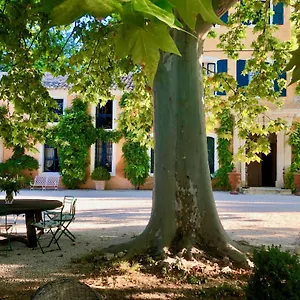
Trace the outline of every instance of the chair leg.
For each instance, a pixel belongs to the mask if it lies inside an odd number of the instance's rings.
[[[54,233],[50,227],[50,231],[52,235],[52,237],[47,247],[51,247],[50,246],[54,240],[54,243],[56,243],[59,250],[61,250],[60,246],[58,242],[58,239],[60,238],[56,238],[56,236],[61,229],[62,228],[57,228],[55,232]]]
[[[69,221],[67,225],[62,224],[63,229],[61,231],[60,236],[59,234],[58,239],[64,234],[73,242],[75,242],[76,237],[68,230],[68,227],[73,220],[71,221]]]
[[[58,242],[58,238],[57,240],[56,236],[61,229],[59,228],[56,229],[54,233],[52,229],[53,228],[49,228],[48,232],[50,232],[52,236],[50,241],[47,246],[43,247],[42,246],[40,242],[40,237],[43,235],[37,236],[37,243],[43,254],[45,253],[44,249],[45,247],[49,248],[53,242],[53,240],[55,244],[57,244],[58,249],[61,250],[61,248]]]
[[[37,243],[43,254],[45,253],[42,246],[41,245],[39,240],[40,238],[41,237],[37,237]]]

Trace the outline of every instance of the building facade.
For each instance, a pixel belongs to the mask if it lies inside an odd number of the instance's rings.
[[[252,163],[248,165],[241,162],[235,162],[236,167],[241,173],[243,186],[265,186],[284,187],[284,171],[290,166],[292,157],[291,148],[288,144],[288,138],[284,130],[275,135],[270,135],[271,149],[270,154],[264,157],[261,163]],[[98,141],[90,148],[89,155],[90,163],[86,173],[91,174],[95,167],[102,165],[108,168],[111,174],[111,178],[106,185],[106,189],[133,189],[132,184],[124,177],[124,160],[122,154],[123,139],[118,144]],[[240,86],[247,86],[251,79],[251,74],[242,75],[245,64],[251,53],[250,44],[252,40],[252,28],[249,24],[246,43],[249,49],[240,53],[240,57],[237,61],[228,59],[221,49],[217,48],[218,40],[209,38],[205,43],[204,54],[202,64],[209,73],[225,72],[234,76]],[[89,111],[94,120],[94,125],[109,130],[116,129],[118,116],[120,112],[119,101],[123,94],[116,90],[113,99],[107,103],[105,107],[91,106]],[[66,82],[66,77],[58,77],[54,78],[47,73],[43,79],[43,85],[48,89],[50,96],[56,100],[58,105],[57,114],[63,114],[65,109],[71,106],[74,95],[69,94],[69,87]],[[273,106],[267,115],[271,120],[281,116],[290,125],[300,117],[300,98],[294,94],[294,86],[289,86],[281,95],[284,99],[284,105],[279,109]],[[39,168],[36,173],[45,176],[57,175],[60,171],[58,151],[46,144],[41,144],[36,146],[39,152],[30,154],[39,160]],[[282,40],[290,39],[291,30],[290,23],[290,11],[280,3],[273,7],[274,14],[271,18],[270,22],[279,26],[277,37]],[[209,163],[210,172],[214,174],[218,170],[217,135],[212,131],[207,136]],[[154,151],[149,149],[150,163],[150,170],[148,179],[142,188],[151,189],[153,185]],[[238,133],[235,129],[232,144],[234,155],[244,142],[238,137]],[[5,148],[0,139],[0,162],[8,159],[11,155],[11,151]],[[94,183],[89,177],[87,181],[81,188],[94,188]],[[217,27],[218,34],[226,31],[226,27]],[[221,17],[225,23],[227,21],[228,13]],[[258,122],[264,122],[262,117]]]

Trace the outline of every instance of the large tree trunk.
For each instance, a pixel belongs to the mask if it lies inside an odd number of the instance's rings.
[[[196,39],[194,33],[188,34],[183,31],[173,31],[173,37],[182,55],[181,57],[172,54],[162,53],[157,74],[154,83],[154,96],[155,116],[154,121],[155,143],[155,178],[151,219],[143,233],[134,241],[127,246],[129,256],[146,252],[153,254],[163,255],[168,252],[174,254],[183,251],[190,257],[192,248],[208,249],[217,256],[228,256],[234,261],[249,267],[249,260],[237,247],[225,231],[220,221],[213,196],[208,161],[204,108],[202,68],[199,62],[203,52],[203,38],[209,29],[208,25],[199,19],[197,26],[197,33],[200,38]]]

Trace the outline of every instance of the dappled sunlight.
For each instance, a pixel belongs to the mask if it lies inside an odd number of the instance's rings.
[[[4,281],[8,272],[10,277],[14,279],[14,283],[27,282],[37,287],[42,281],[70,276],[65,269],[73,257],[80,257],[89,253],[93,250],[105,248],[111,245],[130,241],[144,230],[149,220],[151,212],[151,193],[129,191],[130,195],[136,195],[135,199],[127,196],[127,192],[118,192],[125,197],[115,197],[114,190],[110,199],[109,192],[105,192],[105,197],[93,198],[87,198],[85,191],[80,191],[82,197],[78,197],[75,221],[68,227],[75,236],[77,241],[73,242],[63,235],[59,242],[62,250],[57,250],[55,245],[43,255],[39,248],[32,250],[20,242],[12,241],[13,250],[5,257],[0,257],[0,263],[3,267],[0,280]],[[300,225],[300,197],[275,196],[271,197],[241,195],[233,196],[228,193],[215,193],[217,208],[222,223],[225,229],[234,240],[243,240],[254,245],[267,244],[265,245],[277,244],[289,249],[299,247],[300,243],[299,233]],[[78,193],[78,191],[60,191],[56,192],[36,191],[32,194],[27,190],[27,196],[44,199],[62,199],[61,195],[65,194]],[[19,234],[25,234],[25,221],[23,215],[19,215],[15,231]],[[148,295],[152,292],[145,287],[144,293]],[[132,292],[132,296],[139,298],[140,294]],[[41,241],[46,242],[44,235]],[[173,291],[169,291],[171,296]],[[72,276],[76,277],[75,272]]]

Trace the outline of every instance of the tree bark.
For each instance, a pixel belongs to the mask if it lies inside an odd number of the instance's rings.
[[[183,251],[191,258],[191,248],[207,249],[216,256],[228,256],[234,261],[244,266],[249,266],[250,262],[228,235],[220,222],[212,192],[208,160],[204,109],[202,68],[199,61],[203,53],[203,43],[209,27],[200,17],[197,24],[197,32],[172,31],[173,37],[182,55],[181,57],[161,52],[161,58],[154,83],[154,113],[155,157],[155,177],[151,218],[145,230],[137,239],[127,246],[128,252],[127,257],[145,252],[163,256],[170,253],[176,254]]]

